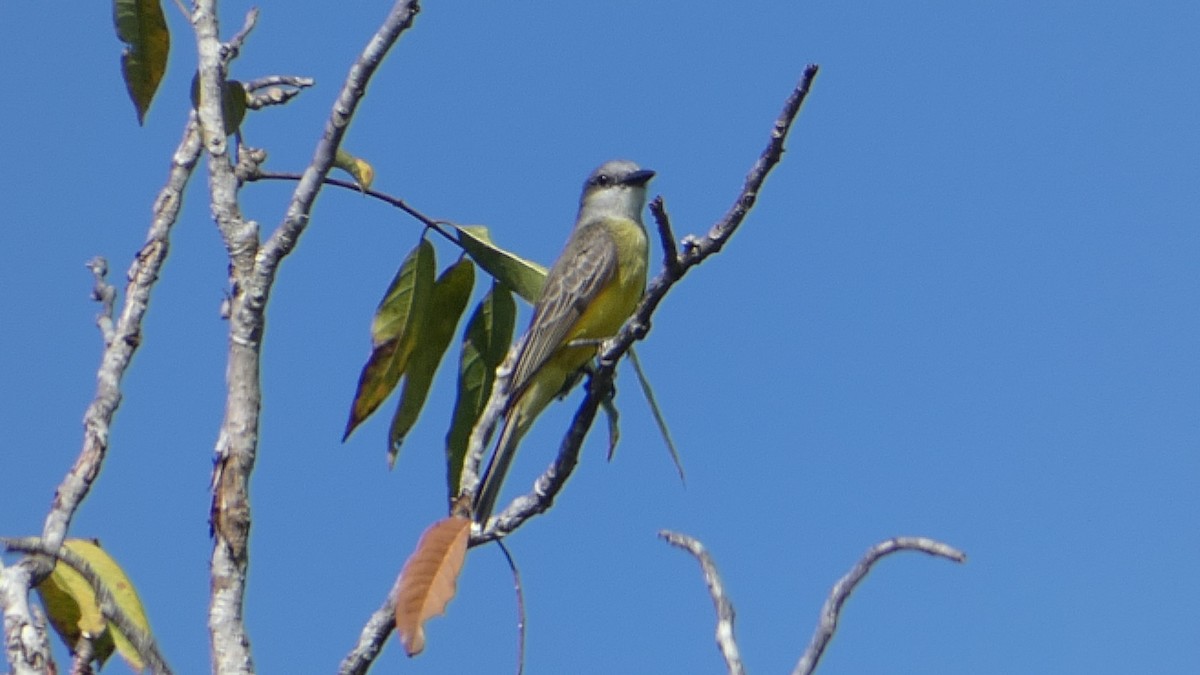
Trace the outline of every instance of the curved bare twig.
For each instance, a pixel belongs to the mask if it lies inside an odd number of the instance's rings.
[[[835,584],[821,611],[820,620],[808,647],[793,671],[793,675],[810,675],[816,668],[836,630],[842,606],[875,564],[885,556],[904,550],[919,551],[961,563],[966,561],[965,553],[938,541],[921,537],[895,537],[872,546],[854,567]]]
[[[400,198],[390,194],[369,188],[365,189],[354,182],[326,176],[323,180],[324,185],[330,185],[363,194],[388,204],[399,209],[415,219],[427,228],[435,232],[449,242],[461,249],[461,245],[456,236],[446,231],[443,226],[447,221],[432,218],[419,211]],[[303,174],[259,170],[246,176],[246,181],[267,180],[279,180],[298,181],[303,178]]]
[[[744,675],[745,671],[734,635],[735,610],[724,591],[724,587],[711,556],[699,541],[687,535],[665,530],[659,532],[659,536],[672,545],[690,552],[699,562],[717,613],[716,642],[725,660],[729,675]]]

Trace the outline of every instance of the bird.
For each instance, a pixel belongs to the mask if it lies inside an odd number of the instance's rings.
[[[598,351],[595,342],[613,337],[636,308],[645,291],[649,251],[647,234],[642,219],[648,183],[656,173],[627,160],[611,160],[596,168],[584,182],[576,223],[561,253],[548,272],[529,325],[516,347],[517,355],[511,370],[509,397],[496,450],[481,479],[473,511],[476,523],[486,526],[519,443],[543,409],[562,392],[575,375]]]

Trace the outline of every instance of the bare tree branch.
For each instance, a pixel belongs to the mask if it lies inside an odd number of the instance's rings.
[[[257,453],[261,400],[261,342],[265,326],[265,310],[279,263],[294,247],[307,224],[314,203],[341,140],[371,77],[402,32],[411,26],[419,7],[415,0],[397,1],[350,71],[332,111],[312,161],[296,189],[281,226],[260,246],[258,224],[242,218],[237,201],[238,175],[230,164],[220,103],[224,74],[223,57],[236,52],[237,44],[220,44],[215,0],[198,0],[193,20],[200,59],[201,104],[199,114],[209,155],[211,206],[230,259],[231,290],[229,303],[230,339],[227,372],[226,412],[215,449],[211,519],[214,541],[212,558],[209,624],[215,673],[251,673],[254,669],[243,613],[251,519],[249,484]],[[249,31],[256,14],[252,11],[240,36]]]
[[[664,201],[661,196],[657,196],[649,203],[649,209],[654,217],[656,222],[664,257],[664,269],[678,274],[678,251],[670,222],[670,218],[666,211]]]
[[[560,454],[536,481],[531,492],[515,500],[478,532],[472,534],[472,545],[507,535],[529,518],[545,511],[576,465],[580,447],[594,419],[602,399],[610,395],[617,362],[635,341],[643,338],[649,329],[651,316],[672,286],[682,279],[690,270],[721,249],[739,227],[753,205],[767,176],[781,158],[787,136],[819,70],[817,65],[809,64],[787,100],[773,127],[768,144],[748,174],[742,189],[727,214],[710,228],[704,238],[686,237],[683,250],[677,256],[678,265],[667,265],[649,285],[639,307],[617,335],[602,347],[599,357],[599,365],[589,382],[585,396],[560,447]],[[479,463],[480,457],[469,457],[465,465]],[[473,442],[468,455],[476,451]]]
[[[108,448],[109,427],[121,400],[120,382],[141,342],[141,325],[149,304],[151,290],[158,277],[169,250],[169,235],[181,208],[183,191],[200,155],[199,127],[190,121],[174,154],[166,183],[155,200],[152,219],[145,243],[138,253],[127,274],[127,283],[119,317],[113,325],[110,299],[111,289],[99,274],[101,268],[97,262],[90,265],[98,276],[94,293],[100,296],[103,308],[97,321],[104,338],[104,348],[97,376],[97,391],[84,416],[84,440],[80,454],[57,490],[43,529],[43,538],[49,548],[56,548],[65,537],[72,517],[98,475]]]
[[[12,666],[12,675],[46,675],[54,669],[45,622],[36,619],[28,602],[28,596],[31,585],[31,565],[20,564],[6,567],[0,559],[0,611],[3,615],[6,660]]]
[[[735,610],[724,589],[723,584],[711,556],[699,541],[685,534],[662,530],[658,535],[672,545],[685,550],[692,554],[701,565],[703,575],[717,614],[716,642],[725,660],[728,672],[732,675],[744,675],[745,671],[734,635]]]
[[[254,672],[250,642],[243,615],[250,521],[248,484],[256,453],[261,396],[258,377],[264,294],[256,289],[253,263],[258,249],[258,224],[243,219],[237,199],[239,182],[230,159],[221,100],[226,76],[226,60],[237,48],[220,42],[216,0],[196,0],[193,21],[199,59],[200,101],[198,115],[208,156],[210,207],[230,259],[231,290],[229,303],[230,339],[226,377],[227,391],[225,412],[215,451],[211,526],[214,537],[210,566],[211,583],[208,623],[214,672],[225,674]],[[246,35],[257,20],[257,10],[250,11],[241,34]]]
[[[822,609],[819,622],[809,645],[793,671],[793,675],[810,675],[816,668],[836,630],[842,606],[875,564],[885,556],[904,550],[918,551],[961,563],[965,562],[966,557],[964,553],[945,544],[931,539],[919,537],[896,537],[884,541],[872,547],[854,567],[834,585]]]
[[[352,67],[326,124],[324,134],[318,144],[313,157],[293,195],[283,222],[274,232],[261,251],[259,262],[261,273],[269,282],[279,261],[293,249],[298,238],[308,223],[312,208],[323,181],[332,166],[336,152],[359,103],[365,94],[367,85],[389,50],[398,40],[401,34],[410,27],[420,9],[417,0],[398,0]]]
[[[338,671],[339,675],[361,675],[367,671],[378,656],[395,625],[395,611],[400,588],[400,577],[398,573],[396,580],[381,606],[373,613],[362,629],[358,642],[342,661]]]
[[[170,675],[170,671],[153,637],[134,623],[115,601],[110,590],[100,576],[84,558],[67,547],[49,548],[43,540],[36,538],[0,538],[0,542],[7,550],[34,553],[57,558],[77,572],[88,582],[95,594],[98,606],[105,619],[114,624],[129,641],[151,672],[162,675]]]

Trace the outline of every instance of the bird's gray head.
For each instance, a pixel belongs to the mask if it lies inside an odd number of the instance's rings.
[[[646,198],[646,185],[655,174],[652,170],[642,169],[636,164],[627,160],[610,160],[594,170],[584,183],[580,206],[580,222],[596,217],[622,217],[641,222],[641,213],[645,206]]]

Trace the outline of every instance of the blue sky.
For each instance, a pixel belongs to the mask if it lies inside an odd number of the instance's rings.
[[[713,611],[695,561],[655,538],[662,527],[695,535],[712,550],[737,609],[741,652],[753,672],[788,672],[806,645],[826,592],[872,543],[897,534],[933,536],[968,552],[966,566],[907,553],[884,561],[850,601],[820,673],[1197,672],[1199,631],[1200,327],[1200,97],[1195,3],[876,2],[478,3],[430,1],[374,80],[344,146],[375,164],[376,186],[443,220],[487,224],[501,244],[548,264],[566,239],[582,179],[600,161],[625,156],[660,172],[650,188],[665,197],[679,235],[703,232],[726,211],[807,61],[823,70],[757,206],[731,244],[670,293],[639,351],[683,454],[689,482],[681,487],[629,371],[618,381],[623,443],[610,465],[597,433],[555,509],[509,539],[522,568],[529,613],[528,673],[724,672],[713,642]],[[77,453],[101,345],[84,261],[102,254],[122,282],[184,126],[195,51],[185,22],[168,2],[174,44],[168,76],[141,129],[119,78],[117,42],[105,2],[52,13],[27,2],[0,5],[0,105],[2,305],[8,329],[0,332],[2,535],[38,533],[55,487]],[[386,414],[339,444],[376,302],[420,231],[414,220],[351,192],[325,190],[297,251],[284,262],[267,317],[263,443],[253,485],[254,521],[248,619],[260,672],[330,672],[384,596],[423,527],[445,513],[442,441],[453,397],[448,368],[392,473],[384,465]],[[72,527],[75,536],[99,537],[135,579],[168,659],[180,673],[207,669],[208,472],[223,405],[225,254],[207,208],[204,173],[194,176],[124,393],[104,471]],[[269,3],[232,74],[243,80],[274,73],[314,76],[319,85],[288,106],[249,115],[246,142],[269,151],[268,169],[297,171],[308,161],[339,84],[389,3]],[[378,672],[513,672],[515,603],[501,553],[474,549],[449,615],[430,624],[428,652],[409,663],[391,640]],[[573,405],[557,405],[527,439],[509,485],[525,485],[548,460]],[[244,211],[268,230],[278,225],[291,184],[253,184],[243,192]],[[223,3],[224,35],[239,27],[248,3]]]

